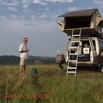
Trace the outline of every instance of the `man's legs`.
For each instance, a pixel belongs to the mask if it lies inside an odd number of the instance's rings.
[[[59,70],[63,70],[63,65],[62,67],[63,62],[61,61],[59,64]]]
[[[26,65],[25,64],[26,60],[24,58],[20,58],[20,75],[24,75],[25,73]]]
[[[20,66],[20,75],[24,75],[25,74],[25,70],[26,66]]]

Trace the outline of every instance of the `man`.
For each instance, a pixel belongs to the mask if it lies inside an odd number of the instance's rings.
[[[20,58],[20,74],[23,75],[25,74],[26,64],[28,57],[29,48],[28,50],[27,47],[28,38],[25,37],[23,40],[23,43],[19,46]]]

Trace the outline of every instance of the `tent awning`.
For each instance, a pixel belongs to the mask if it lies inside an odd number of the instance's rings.
[[[97,10],[99,9],[86,9],[88,10],[83,10],[71,12],[58,16],[61,17],[80,17],[84,16],[82,17],[88,16],[92,16],[92,14],[93,14],[97,11],[99,14],[100,15],[99,11]]]

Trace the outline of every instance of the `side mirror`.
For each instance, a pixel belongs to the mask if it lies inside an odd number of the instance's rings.
[[[103,23],[100,27],[100,32],[103,33]]]
[[[56,22],[61,26],[65,25],[64,24],[64,21],[59,21],[61,22]]]

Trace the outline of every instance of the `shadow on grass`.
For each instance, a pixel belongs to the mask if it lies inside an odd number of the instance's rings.
[[[78,66],[78,69],[76,70],[81,71],[92,71],[97,72],[101,72],[101,69],[99,67],[95,66]]]

